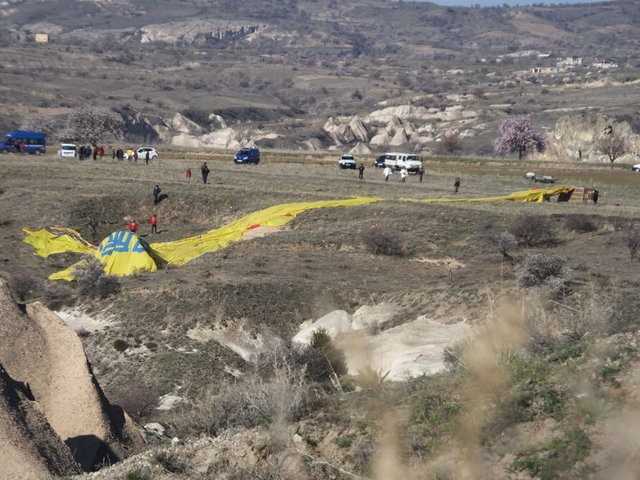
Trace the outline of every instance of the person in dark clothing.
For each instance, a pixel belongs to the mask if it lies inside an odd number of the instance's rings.
[[[358,168],[359,173],[358,176],[359,180],[363,180],[363,176],[365,168],[363,164],[361,163]]]
[[[98,160],[97,159],[98,154],[98,150],[97,146],[94,145],[93,148],[93,152],[92,156],[94,161]]]
[[[154,204],[157,204],[159,200],[159,196],[161,192],[161,188],[156,184],[153,190],[154,200]]]
[[[418,173],[419,178],[419,182],[422,183],[423,179],[423,176],[425,172],[425,170],[424,166],[421,165],[419,168]]]
[[[145,164],[149,165],[148,164],[149,162],[149,157],[150,155],[148,149],[145,154]]]
[[[204,162],[201,167],[202,178],[203,184],[206,184],[207,183],[207,179],[210,171],[208,167],[206,162]]]
[[[460,179],[461,178],[457,177],[454,182],[454,193],[458,193],[458,192],[460,185]]]

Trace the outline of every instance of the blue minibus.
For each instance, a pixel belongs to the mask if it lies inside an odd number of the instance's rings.
[[[13,152],[35,154],[44,154],[46,151],[46,137],[44,133],[31,131],[20,130],[16,130],[7,133],[0,142],[0,152],[5,153]]]

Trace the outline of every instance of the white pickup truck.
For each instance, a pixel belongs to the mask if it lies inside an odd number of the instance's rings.
[[[418,156],[414,154],[392,152],[390,153],[385,153],[385,158],[384,162],[386,166],[396,170],[400,170],[405,167],[409,172],[417,173],[422,165],[422,163]]]

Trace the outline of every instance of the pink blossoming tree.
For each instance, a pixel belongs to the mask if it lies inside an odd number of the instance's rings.
[[[543,134],[535,130],[529,116],[516,116],[507,119],[501,124],[500,129],[501,135],[493,141],[494,152],[505,155],[516,152],[518,153],[518,159],[520,160],[528,153],[534,151],[541,152],[546,149],[547,143]]]

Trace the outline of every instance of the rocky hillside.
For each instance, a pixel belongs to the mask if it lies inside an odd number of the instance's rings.
[[[21,311],[10,296],[5,282],[0,280],[0,333],[3,339],[0,343],[0,382],[2,393],[0,397],[0,444],[2,473],[6,476],[8,466],[18,465],[23,478],[42,478],[44,472],[59,474],[79,473],[80,469],[90,471],[106,462],[117,461],[141,449],[143,443],[139,433],[123,410],[109,403],[94,377],[77,334],[40,303],[28,305],[25,312]]]
[[[39,1],[6,2],[0,21],[0,95],[7,107],[0,115],[0,130],[16,127],[32,116],[46,116],[57,138],[64,134],[53,126],[81,106],[105,106],[118,112],[125,121],[127,142],[150,142],[185,148],[231,149],[254,144],[265,149],[331,149],[381,152],[394,146],[426,153],[437,151],[439,141],[452,133],[464,138],[464,153],[486,154],[502,120],[512,114],[532,114],[540,128],[550,132],[561,116],[590,109],[613,118],[627,117],[634,131],[638,128],[637,112],[628,111],[638,75],[635,37],[640,9],[637,0],[595,4],[506,8],[449,8],[422,2],[288,2],[286,7],[276,2],[243,2],[242,7],[226,0],[193,2],[121,0],[114,2],[54,0],[43,10]],[[46,43],[35,43],[37,33],[46,34]]]

